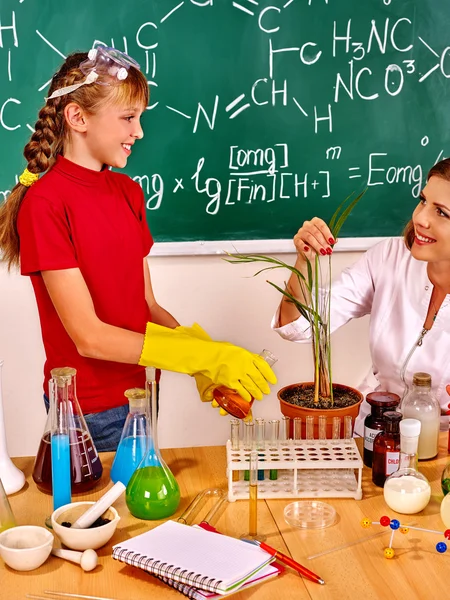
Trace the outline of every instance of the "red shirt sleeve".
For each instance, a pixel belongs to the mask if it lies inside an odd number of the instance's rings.
[[[28,192],[19,210],[18,223],[18,229],[20,241],[20,259],[22,275],[30,275],[40,271],[73,268],[78,266],[76,252],[71,238],[70,225],[62,202],[57,199],[53,200],[35,195]]]

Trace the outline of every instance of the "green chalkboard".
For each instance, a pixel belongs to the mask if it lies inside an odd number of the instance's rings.
[[[316,214],[328,218],[343,197],[368,185],[368,192],[346,224],[344,235],[351,237],[398,235],[416,203],[428,169],[440,158],[450,153],[450,14],[445,0],[173,0],[79,0],[75,2],[2,0],[0,8],[0,194],[6,195],[24,166],[22,151],[47,91],[46,83],[69,52],[89,49],[95,40],[124,49],[139,62],[149,81],[152,99],[143,119],[145,138],[136,145],[125,171],[144,187],[150,226],[156,241],[289,239],[304,219]]]

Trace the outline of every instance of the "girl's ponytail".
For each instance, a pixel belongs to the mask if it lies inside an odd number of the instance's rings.
[[[61,123],[62,115],[58,114],[57,102],[43,106],[39,113],[39,117],[35,125],[35,130],[24,150],[24,155],[27,161],[27,169],[29,173],[34,174],[44,173],[51,165],[51,159],[55,154],[58,138],[58,133],[61,129]],[[0,207],[0,250],[3,260],[8,264],[8,270],[13,266],[19,266],[19,252],[20,248],[17,227],[17,219],[20,207],[31,182],[21,177],[25,184],[19,182],[14,187],[6,200]]]

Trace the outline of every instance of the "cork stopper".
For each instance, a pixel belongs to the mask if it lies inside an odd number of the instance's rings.
[[[413,374],[413,385],[427,387],[431,387],[431,375],[427,373],[423,372],[418,372]]]
[[[51,370],[51,376],[55,381],[58,387],[64,387],[66,383],[71,385],[72,379],[78,371],[74,368],[68,367],[64,367],[62,368],[55,368]]]
[[[139,388],[131,388],[124,391],[124,396],[128,398],[130,407],[137,408],[141,408],[145,406],[146,396],[145,389]]]

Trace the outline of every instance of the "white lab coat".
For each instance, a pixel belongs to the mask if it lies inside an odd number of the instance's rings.
[[[413,373],[420,371],[429,373],[432,378],[432,388],[442,408],[447,410],[450,399],[446,391],[446,385],[450,383],[450,325],[449,310],[450,294],[445,297],[432,328],[423,337],[421,345],[417,345],[428,310],[433,286],[427,275],[427,263],[413,258],[402,239],[391,237],[370,248],[354,265],[344,270],[340,276],[332,285],[330,326],[332,333],[351,319],[370,314],[370,325],[369,342],[373,368],[357,388],[365,395],[372,391],[387,390],[403,397],[405,386],[411,386]],[[304,317],[282,327],[278,327],[278,310],[272,321],[272,328],[287,340],[298,342],[311,341],[310,325]],[[355,427],[356,434],[363,435],[363,420],[371,410],[367,402],[363,401]]]

